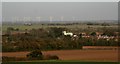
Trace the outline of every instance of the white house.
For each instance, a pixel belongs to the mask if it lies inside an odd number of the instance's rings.
[[[63,31],[63,33],[65,36],[70,35],[68,36],[73,36],[73,34],[74,33],[70,32]]]

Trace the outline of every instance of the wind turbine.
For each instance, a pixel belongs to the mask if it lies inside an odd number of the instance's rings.
[[[14,25],[15,17],[12,17],[12,19],[11,23]]]
[[[24,18],[23,16],[23,22],[25,25],[26,20],[25,16]]]
[[[72,20],[75,21],[75,17],[72,17]]]
[[[27,21],[31,22],[31,17],[27,17]]]
[[[24,17],[23,20],[25,24],[26,21],[30,21],[32,19],[29,17]]]
[[[51,16],[48,18],[50,19],[50,23],[52,23],[53,19],[53,17]]]
[[[2,16],[0,16],[0,28],[2,25],[1,26],[2,23]]]
[[[61,17],[61,21],[63,21],[64,17],[62,15]]]
[[[38,16],[40,17],[35,17],[37,18],[39,22],[41,22],[41,18],[43,17]]]
[[[18,17],[14,17],[15,22],[16,24],[19,20],[19,18]]]

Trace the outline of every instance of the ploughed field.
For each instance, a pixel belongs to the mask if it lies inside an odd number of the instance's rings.
[[[113,62],[118,61],[118,48],[116,47],[109,47],[101,46],[103,47],[98,46],[100,47],[94,46],[95,47],[89,46],[85,46],[87,47],[83,47],[83,50],[59,50],[47,51],[43,51],[41,52],[45,55],[51,54],[49,55],[56,55],[62,60],[73,60],[88,61],[112,61]],[[28,51],[24,51],[22,52],[4,52],[3,51],[2,56],[15,57],[26,57],[26,54],[30,53]]]

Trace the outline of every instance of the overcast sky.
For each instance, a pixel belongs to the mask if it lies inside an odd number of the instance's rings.
[[[120,0],[0,0],[3,2],[116,2],[120,1]]]
[[[30,17],[30,20],[37,20],[37,21],[39,20],[35,18],[37,17],[41,17],[41,21],[45,21],[50,19],[49,18],[50,16],[54,18],[51,20],[59,20],[57,21],[61,20],[61,17],[64,21],[69,20],[117,20],[118,18],[118,3],[116,2],[93,2],[95,3],[89,2],[4,2],[3,4],[2,2],[2,7],[3,19],[4,17],[6,21],[10,21],[14,19],[12,18],[15,17],[19,18],[19,20],[24,18],[25,17]]]

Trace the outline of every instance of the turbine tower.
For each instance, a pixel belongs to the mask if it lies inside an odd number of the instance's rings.
[[[26,17],[23,17],[23,23],[24,25],[26,21],[25,18]]]
[[[16,23],[20,20],[19,19],[18,17],[14,17],[15,24]]]
[[[25,24],[26,21],[30,21],[32,19],[29,17],[24,17],[23,20]]]
[[[27,21],[31,22],[29,21],[31,21],[31,17],[27,17]]]
[[[43,17],[38,16],[40,17],[35,17],[37,18],[39,22],[41,22],[41,18]]]
[[[52,23],[53,19],[53,17],[51,16],[48,18],[50,19],[50,23]]]
[[[26,23],[27,19],[27,17],[24,17],[23,19],[24,25]]]
[[[14,26],[15,18],[16,17],[12,17],[12,20],[11,22]]]
[[[72,17],[72,20],[75,21],[75,17]]]
[[[64,17],[62,16],[61,16],[61,20],[62,22]]]

